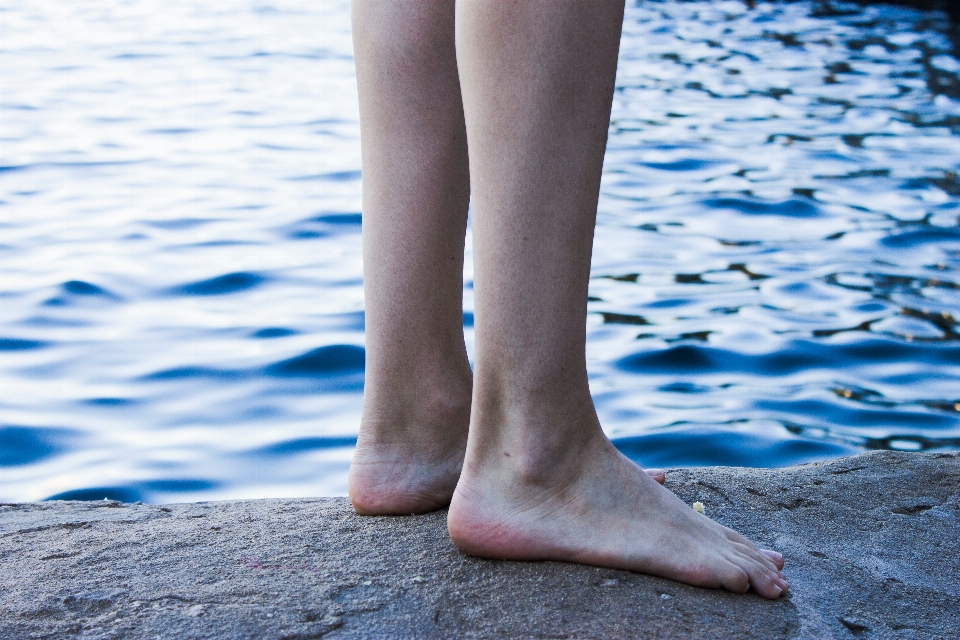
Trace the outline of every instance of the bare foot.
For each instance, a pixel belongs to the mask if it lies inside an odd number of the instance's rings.
[[[700,586],[742,593],[751,588],[764,598],[777,598],[789,588],[781,573],[783,558],[777,552],[760,550],[743,536],[699,514],[618,452],[598,428],[577,448],[566,446],[567,454],[553,457],[539,453],[525,456],[521,451],[485,446],[471,452],[449,509],[448,524],[452,540],[463,552],[484,557],[521,560],[560,560],[646,573]]]
[[[447,506],[451,499],[461,470],[463,459],[463,450],[445,455],[440,451],[429,452],[413,451],[401,445],[364,446],[358,445],[351,466],[348,479],[348,492],[355,511],[361,515],[413,515],[433,511]]]
[[[445,507],[449,504],[462,469],[469,417],[469,408],[465,416],[455,417],[447,422],[420,423],[415,437],[411,437],[408,430],[401,426],[362,422],[348,478],[348,492],[355,511],[361,515],[407,515],[424,513]]]
[[[356,512],[361,515],[408,515],[425,513],[446,507],[450,503],[461,472],[466,446],[467,430],[464,424],[470,420],[468,416],[448,416],[449,422],[436,424],[428,428],[434,436],[419,444],[410,440],[392,440],[401,429],[392,429],[389,425],[365,423],[361,426],[360,433],[348,477],[348,492]],[[645,472],[660,485],[665,483],[665,473],[659,469],[650,469]]]

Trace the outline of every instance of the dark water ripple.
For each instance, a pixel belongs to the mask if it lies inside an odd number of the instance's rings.
[[[266,282],[266,277],[258,274],[251,273],[237,272],[214,277],[200,281],[177,286],[169,289],[169,293],[176,295],[184,295],[203,296],[232,294],[254,288]]]
[[[364,364],[359,144],[347,1],[279,6],[267,1],[225,9],[187,2],[108,3],[103,0],[43,3],[13,0],[4,11],[0,248],[0,367],[0,500],[55,498],[159,501],[342,494],[359,417]],[[622,451],[646,464],[782,466],[876,448],[919,450],[960,448],[960,68],[956,36],[941,13],[840,2],[759,3],[647,1],[628,8],[601,199],[588,317],[588,354],[591,382],[603,424]],[[464,329],[472,349],[472,269],[465,274]]]

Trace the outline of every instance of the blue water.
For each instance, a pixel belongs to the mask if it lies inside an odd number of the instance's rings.
[[[342,494],[359,418],[363,371],[359,134],[347,2],[292,0],[200,3],[184,0],[9,0],[0,11],[3,37],[0,53],[0,500],[58,497],[162,501]],[[878,449],[960,449],[960,66],[944,15],[892,7],[818,3],[646,2],[627,10],[596,237],[587,346],[592,387],[604,427],[621,449],[645,464],[779,466]],[[464,276],[465,333],[472,348],[472,269]]]

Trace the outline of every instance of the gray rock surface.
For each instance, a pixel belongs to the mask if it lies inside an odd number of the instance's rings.
[[[446,537],[444,511],[417,517],[357,517],[343,498],[239,501],[195,504],[135,505],[112,502],[53,502],[0,505],[0,637],[184,638],[960,638],[960,455],[875,452],[834,461],[777,470],[714,468],[669,471],[667,486],[688,502],[703,501],[708,515],[785,554],[792,592],[777,601],[696,588],[640,574],[554,562],[519,563],[476,559],[459,554]]]

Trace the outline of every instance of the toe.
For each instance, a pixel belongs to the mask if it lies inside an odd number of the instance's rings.
[[[779,585],[785,594],[790,588],[788,581],[781,576],[776,583]]]
[[[737,532],[727,527],[723,526],[723,532],[726,538],[732,542],[742,545],[754,551],[759,553],[760,549],[749,539]]]
[[[750,585],[753,590],[759,595],[765,598],[772,599],[776,599],[786,591],[787,587],[786,583],[780,578],[778,573],[774,573],[763,567],[755,565],[748,570]]]
[[[750,562],[758,564],[775,574],[779,574],[782,564],[778,566],[775,560],[755,547],[738,543],[734,543],[734,549],[738,556],[745,562]]]
[[[751,582],[749,574],[742,568],[733,563],[728,563],[720,575],[720,582],[723,588],[734,593],[744,593],[749,589]]]
[[[661,469],[646,469],[645,471],[647,475],[654,479],[657,482],[662,485],[665,483],[665,472]]]
[[[782,570],[784,567],[784,560],[783,555],[773,550],[761,549],[761,552],[769,558],[774,564],[778,570]]]
[[[733,562],[742,568],[749,576],[750,585],[754,591],[763,597],[775,599],[788,590],[789,586],[773,559],[764,554],[740,546],[736,550],[735,555],[729,558]]]

